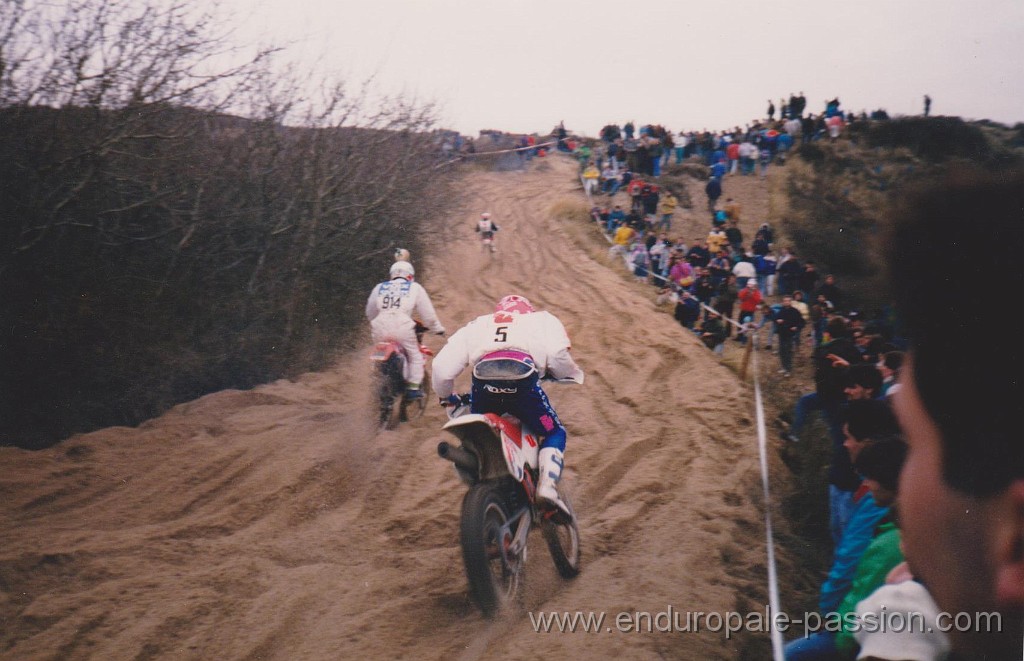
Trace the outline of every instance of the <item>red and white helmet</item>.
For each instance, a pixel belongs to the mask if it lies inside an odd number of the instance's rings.
[[[491,215],[489,212],[482,212],[481,215],[481,219],[485,220],[490,219]]]
[[[527,298],[514,294],[503,297],[498,303],[496,307],[496,312],[504,312],[524,314],[531,313],[535,311],[533,306]]]

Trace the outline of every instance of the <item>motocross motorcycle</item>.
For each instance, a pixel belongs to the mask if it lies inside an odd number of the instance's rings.
[[[425,409],[430,394],[429,366],[425,366],[424,378],[421,387],[424,396],[411,402],[407,401],[405,395],[405,374],[407,358],[401,344],[393,340],[387,340],[375,344],[370,356],[376,367],[376,386],[379,406],[378,424],[381,429],[393,430],[400,423],[421,416]],[[419,351],[423,354],[425,363],[433,355],[433,351],[422,344],[423,333],[428,329],[418,324],[416,328]]]
[[[459,478],[470,487],[463,500],[460,525],[460,541],[466,573],[472,598],[484,615],[489,617],[518,598],[526,564],[528,535],[532,527],[539,526],[559,574],[564,578],[573,578],[579,574],[581,554],[577,519],[571,503],[563,491],[559,489],[560,496],[569,508],[569,516],[557,508],[539,505],[535,498],[538,475],[539,436],[510,414],[469,414],[469,395],[461,395],[457,406],[449,411],[450,421],[442,428],[460,441],[458,446],[442,441],[438,447],[438,455],[453,463]]]

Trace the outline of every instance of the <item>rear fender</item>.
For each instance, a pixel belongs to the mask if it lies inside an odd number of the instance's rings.
[[[404,357],[401,345],[394,341],[383,341],[375,344],[370,354],[370,359],[377,362],[387,362],[393,355],[397,354]]]
[[[468,414],[452,419],[442,428],[457,437],[465,448],[477,455],[480,463],[479,480],[496,479],[505,475],[511,475],[518,481],[523,482],[526,475],[526,467],[537,468],[539,447],[538,436],[523,428],[517,419],[510,415],[500,416],[492,413],[482,414]]]

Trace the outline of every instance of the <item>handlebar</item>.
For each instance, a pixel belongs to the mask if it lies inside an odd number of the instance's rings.
[[[467,393],[454,393],[447,398],[441,398],[439,404],[443,407],[452,407],[467,406],[471,405],[471,394]]]
[[[570,383],[575,384],[579,383],[577,380],[571,377],[567,377],[559,378],[548,375],[545,375],[540,381],[545,382],[563,383],[568,384]]]

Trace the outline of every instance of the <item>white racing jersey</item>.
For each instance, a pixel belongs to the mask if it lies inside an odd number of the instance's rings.
[[[438,395],[443,398],[453,393],[454,381],[465,368],[476,363],[484,355],[501,350],[519,350],[527,353],[532,357],[541,376],[547,374],[560,379],[567,378],[583,384],[584,373],[569,354],[571,344],[563,324],[553,315],[544,311],[523,314],[499,312],[480,316],[455,333],[433,360],[433,384]]]
[[[401,278],[397,278],[381,283],[371,291],[366,307],[366,316],[372,322],[380,316],[387,315],[402,315],[410,320],[417,319],[432,331],[441,333],[444,329],[437,316],[428,294],[420,284]]]

